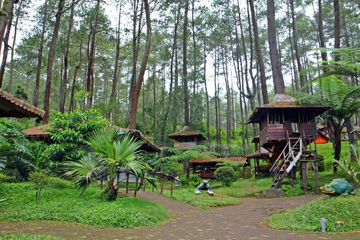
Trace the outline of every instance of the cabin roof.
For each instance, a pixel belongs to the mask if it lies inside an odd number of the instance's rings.
[[[120,130],[136,138],[137,138],[143,142],[143,144],[141,148],[143,150],[151,152],[161,152],[161,149],[156,145],[146,138],[140,131],[135,129],[123,128],[116,126],[112,125],[112,127],[115,127]]]
[[[172,134],[169,135],[168,134],[169,138],[174,139],[174,140],[183,138],[191,136],[196,137],[200,140],[206,140],[206,139],[201,133],[194,130],[190,127],[188,126],[184,126],[181,130]]]
[[[44,111],[32,105],[27,103],[0,89],[0,117],[5,117],[26,118],[38,118],[42,119],[44,117],[45,113]]]
[[[48,124],[45,125],[39,126],[26,129],[22,131],[27,137],[43,137],[47,138],[51,136],[51,133],[47,131],[51,128]]]
[[[191,164],[196,163],[211,163],[209,162],[220,163],[226,161],[237,162],[246,164],[246,158],[242,157],[232,157],[222,158],[218,158],[214,156],[210,157],[212,158],[205,159],[197,158],[190,161]]]
[[[321,105],[303,104],[300,104],[296,102],[294,98],[286,94],[276,94],[275,98],[274,98],[273,102],[266,104],[260,106],[255,109],[253,113],[250,117],[248,121],[248,123],[259,123],[266,112],[267,111],[275,109],[284,109],[288,110],[295,109],[297,110],[302,109],[306,110],[307,109],[311,109],[315,110],[315,115],[319,115],[326,111],[331,107],[327,106]]]
[[[258,158],[262,159],[261,158],[269,156],[269,151],[262,147],[261,147],[260,151],[258,150],[254,152],[247,155],[246,157],[247,159],[252,158]]]

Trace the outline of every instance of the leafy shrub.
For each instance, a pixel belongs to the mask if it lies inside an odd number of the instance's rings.
[[[183,164],[176,162],[166,162],[160,165],[161,171],[161,172],[174,176],[181,176],[179,175],[183,174]]]
[[[224,186],[230,186],[232,182],[236,181],[237,177],[238,178],[237,174],[233,168],[228,166],[225,166],[217,168],[214,174],[215,174],[216,179],[222,182]]]
[[[284,196],[287,197],[298,196],[304,194],[304,192],[302,188],[302,183],[299,181],[298,181],[294,184],[284,184],[283,183],[282,188],[284,191]]]
[[[94,109],[84,111],[76,111],[64,113],[58,112],[54,113],[50,123],[51,127],[50,131],[52,135],[51,138],[54,142],[46,151],[49,159],[52,161],[53,170],[56,170],[57,163],[69,160],[75,161],[80,159],[85,156],[87,150],[85,144],[86,138],[95,131],[103,128],[109,123],[100,113],[100,112]]]
[[[49,181],[49,177],[45,171],[40,171],[38,172],[34,172],[30,174],[30,180],[35,186],[36,196],[35,198],[37,202],[40,198],[41,192],[44,187]]]
[[[15,182],[15,178],[14,177],[5,175],[0,173],[0,183],[10,183]]]
[[[189,177],[190,185],[195,186],[196,186],[200,184],[202,180],[197,174],[190,174]]]

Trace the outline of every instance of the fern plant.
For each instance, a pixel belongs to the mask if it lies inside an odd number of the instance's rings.
[[[349,175],[353,178],[353,180],[360,184],[360,178],[359,180],[360,172],[360,158],[357,153],[356,155],[355,153],[355,160],[351,160],[351,157],[346,158],[341,161],[339,161],[335,159],[334,161]],[[352,151],[356,151],[355,150],[353,146],[349,146],[352,148]]]
[[[327,127],[329,135],[334,147],[334,158],[339,161],[340,160],[341,146],[341,133],[345,126],[347,121],[360,110],[360,86],[353,86],[346,84],[345,80],[359,77],[360,64],[359,66],[360,50],[348,48],[334,50],[334,51],[341,56],[342,61],[328,61],[322,67],[325,73],[321,76],[309,82],[309,84],[315,85],[316,93],[313,95],[299,92],[295,94],[297,102],[305,104],[313,104],[326,105],[332,107],[328,111],[321,115],[319,119],[323,125]],[[336,163],[334,163],[334,171],[336,171]],[[310,71],[315,70],[315,69],[310,69]],[[320,70],[316,68],[316,71]]]

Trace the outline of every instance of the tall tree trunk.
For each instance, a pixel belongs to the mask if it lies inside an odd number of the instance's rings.
[[[24,1],[22,0],[20,0],[20,2],[19,6],[17,10],[16,19],[14,28],[14,32],[12,45],[11,50],[11,60],[10,67],[9,82],[13,82],[14,63],[15,47],[17,35],[19,21],[21,13],[22,7]],[[1,88],[1,83],[0,86]]]
[[[194,73],[192,74],[194,77],[193,82],[192,103],[190,106],[191,111],[190,112],[190,120],[192,123],[195,119],[196,121],[196,115],[195,117],[197,102],[195,96],[196,91],[197,87],[197,64],[196,59],[197,61],[196,48],[196,41],[195,22],[195,0],[192,0],[192,21],[191,19],[192,30],[193,50],[193,65]]]
[[[268,37],[270,52],[270,57],[272,69],[274,87],[276,95],[277,94],[285,94],[285,86],[281,69],[277,47],[276,33],[275,18],[275,11],[274,0],[267,0],[267,9],[268,31]]]
[[[269,103],[266,81],[265,67],[263,58],[260,45],[259,35],[257,22],[255,10],[254,5],[254,0],[249,0],[250,8],[251,9],[252,23],[254,35],[255,43],[255,48],[257,56],[257,60],[259,65],[260,77],[261,86],[263,102],[265,104]]]
[[[50,103],[51,89],[52,77],[53,69],[53,65],[55,53],[57,40],[60,26],[61,18],[62,16],[65,3],[65,0],[59,0],[58,9],[56,16],[55,24],[50,47],[48,57],[47,73],[46,86],[44,102],[44,107],[45,113],[43,121],[45,125],[46,124],[47,124],[49,119]]]
[[[70,111],[74,111],[76,109],[75,94],[76,81],[78,70],[80,69],[82,61],[82,52],[83,40],[81,37],[79,48],[79,58],[77,66],[75,68],[72,84],[70,100],[70,105],[69,109]]]
[[[334,47],[336,48],[340,48],[340,5],[339,0],[335,0],[333,1],[334,5]],[[334,59],[336,61],[340,61],[340,57],[339,54],[335,54]]]
[[[42,25],[42,29],[40,41],[39,52],[38,51],[37,67],[35,89],[34,98],[33,102],[34,106],[38,107],[39,101],[40,88],[41,80],[41,72],[43,56],[43,51],[45,38],[45,34],[46,28],[47,19],[48,1],[50,0],[45,0],[44,12]]]
[[[171,106],[172,101],[172,97],[174,78],[174,64],[175,56],[177,49],[177,33],[180,16],[180,12],[181,8],[179,5],[175,18],[176,18],[174,29],[172,51],[171,55],[170,70],[170,83],[169,96],[168,103],[166,107],[165,114],[163,119],[163,123],[161,129],[161,143],[163,147],[165,143],[165,134],[168,117]]]
[[[211,142],[210,133],[210,107],[208,90],[207,85],[206,71],[207,59],[206,50],[207,52],[206,43],[206,38],[204,38],[204,69],[203,78],[205,91],[206,101],[206,123],[207,135],[207,139],[210,147]]]
[[[319,40],[319,47],[322,48],[326,48],[324,33],[323,28],[322,8],[322,0],[318,0],[318,22]],[[325,72],[326,74],[326,70],[327,62],[326,64],[327,58],[327,54],[325,50],[321,50],[321,56],[323,63],[322,62],[324,74]]]
[[[295,14],[294,0],[289,0],[290,4],[291,15],[292,23],[292,32],[294,44],[294,48],[296,57],[297,63],[298,72],[300,76],[300,81],[301,89],[304,93],[305,92],[309,93],[309,90],[307,86],[305,86],[306,84],[306,82],[304,74],[302,71],[302,67],[300,59],[300,53],[298,47],[298,40],[296,27]]]
[[[184,121],[185,126],[186,126],[190,125],[190,120],[189,103],[188,82],[187,61],[187,48],[188,28],[188,16],[189,4],[189,0],[186,0],[185,5],[184,19],[183,34],[183,67],[182,78],[183,82],[184,100],[184,117],[185,123]]]
[[[12,4],[12,8],[9,14],[8,18],[9,18],[7,26],[7,28],[4,40],[4,46],[2,63],[0,69],[0,88],[1,88],[3,80],[6,67],[7,60],[9,48],[9,39],[12,26],[13,18],[13,6]],[[9,83],[7,87],[7,91],[10,92],[11,88],[11,83],[9,80]]]
[[[5,0],[1,9],[0,22],[0,52],[1,52],[4,36],[8,23],[8,22],[10,19],[10,14],[11,14],[13,10],[13,6],[15,2],[15,0]]]
[[[94,83],[94,69],[96,42],[96,34],[98,22],[99,13],[100,5],[101,0],[97,0],[97,3],[95,9],[95,14],[94,19],[92,24],[91,35],[90,45],[89,49],[88,62],[87,73],[86,90],[88,93],[88,97],[86,107],[88,109],[92,107],[93,103],[93,95],[94,87],[93,89]]]
[[[141,4],[140,14],[139,21],[137,21],[138,12],[139,4],[139,0],[134,0],[133,3],[133,28],[132,49],[132,53],[133,57],[132,62],[132,70],[130,87],[129,92],[129,114],[126,119],[125,124],[127,127],[130,123],[130,119],[132,111],[132,105],[134,100],[134,96],[136,84],[137,76],[137,68],[138,56],[140,45],[140,39],[142,19],[143,5],[143,1]],[[137,28],[137,23],[138,25],[138,31]]]
[[[64,72],[63,77],[61,82],[60,95],[60,106],[59,108],[60,112],[64,113],[65,109],[66,96],[68,80],[68,66],[70,46],[71,36],[73,26],[74,22],[74,17],[75,1],[77,0],[72,0],[69,23],[68,27],[68,31],[67,33],[65,46],[64,61]]]
[[[148,1],[149,0],[143,0],[144,6],[145,6],[146,20],[147,31],[146,38],[146,44],[144,53],[141,66],[139,76],[136,85],[134,93],[134,98],[132,106],[131,117],[131,129],[135,129],[136,127],[137,109],[139,96],[143,80],[144,80],[144,75],[146,68],[150,52],[151,40],[151,26],[150,11],[150,7]]]
[[[121,21],[122,1],[118,4],[120,4],[119,9],[118,21],[117,30],[116,51],[114,67],[114,71],[113,80],[112,89],[110,97],[110,108],[108,111],[108,115],[107,117],[110,121],[111,117],[112,109],[116,107],[115,104],[117,96],[117,92],[118,76],[118,69],[120,54],[120,36]]]

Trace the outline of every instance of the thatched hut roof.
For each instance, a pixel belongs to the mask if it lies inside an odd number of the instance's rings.
[[[194,137],[199,140],[206,140],[206,138],[200,133],[192,129],[188,126],[184,126],[181,130],[172,134],[168,135],[169,137],[170,138],[176,140],[188,137]]]

